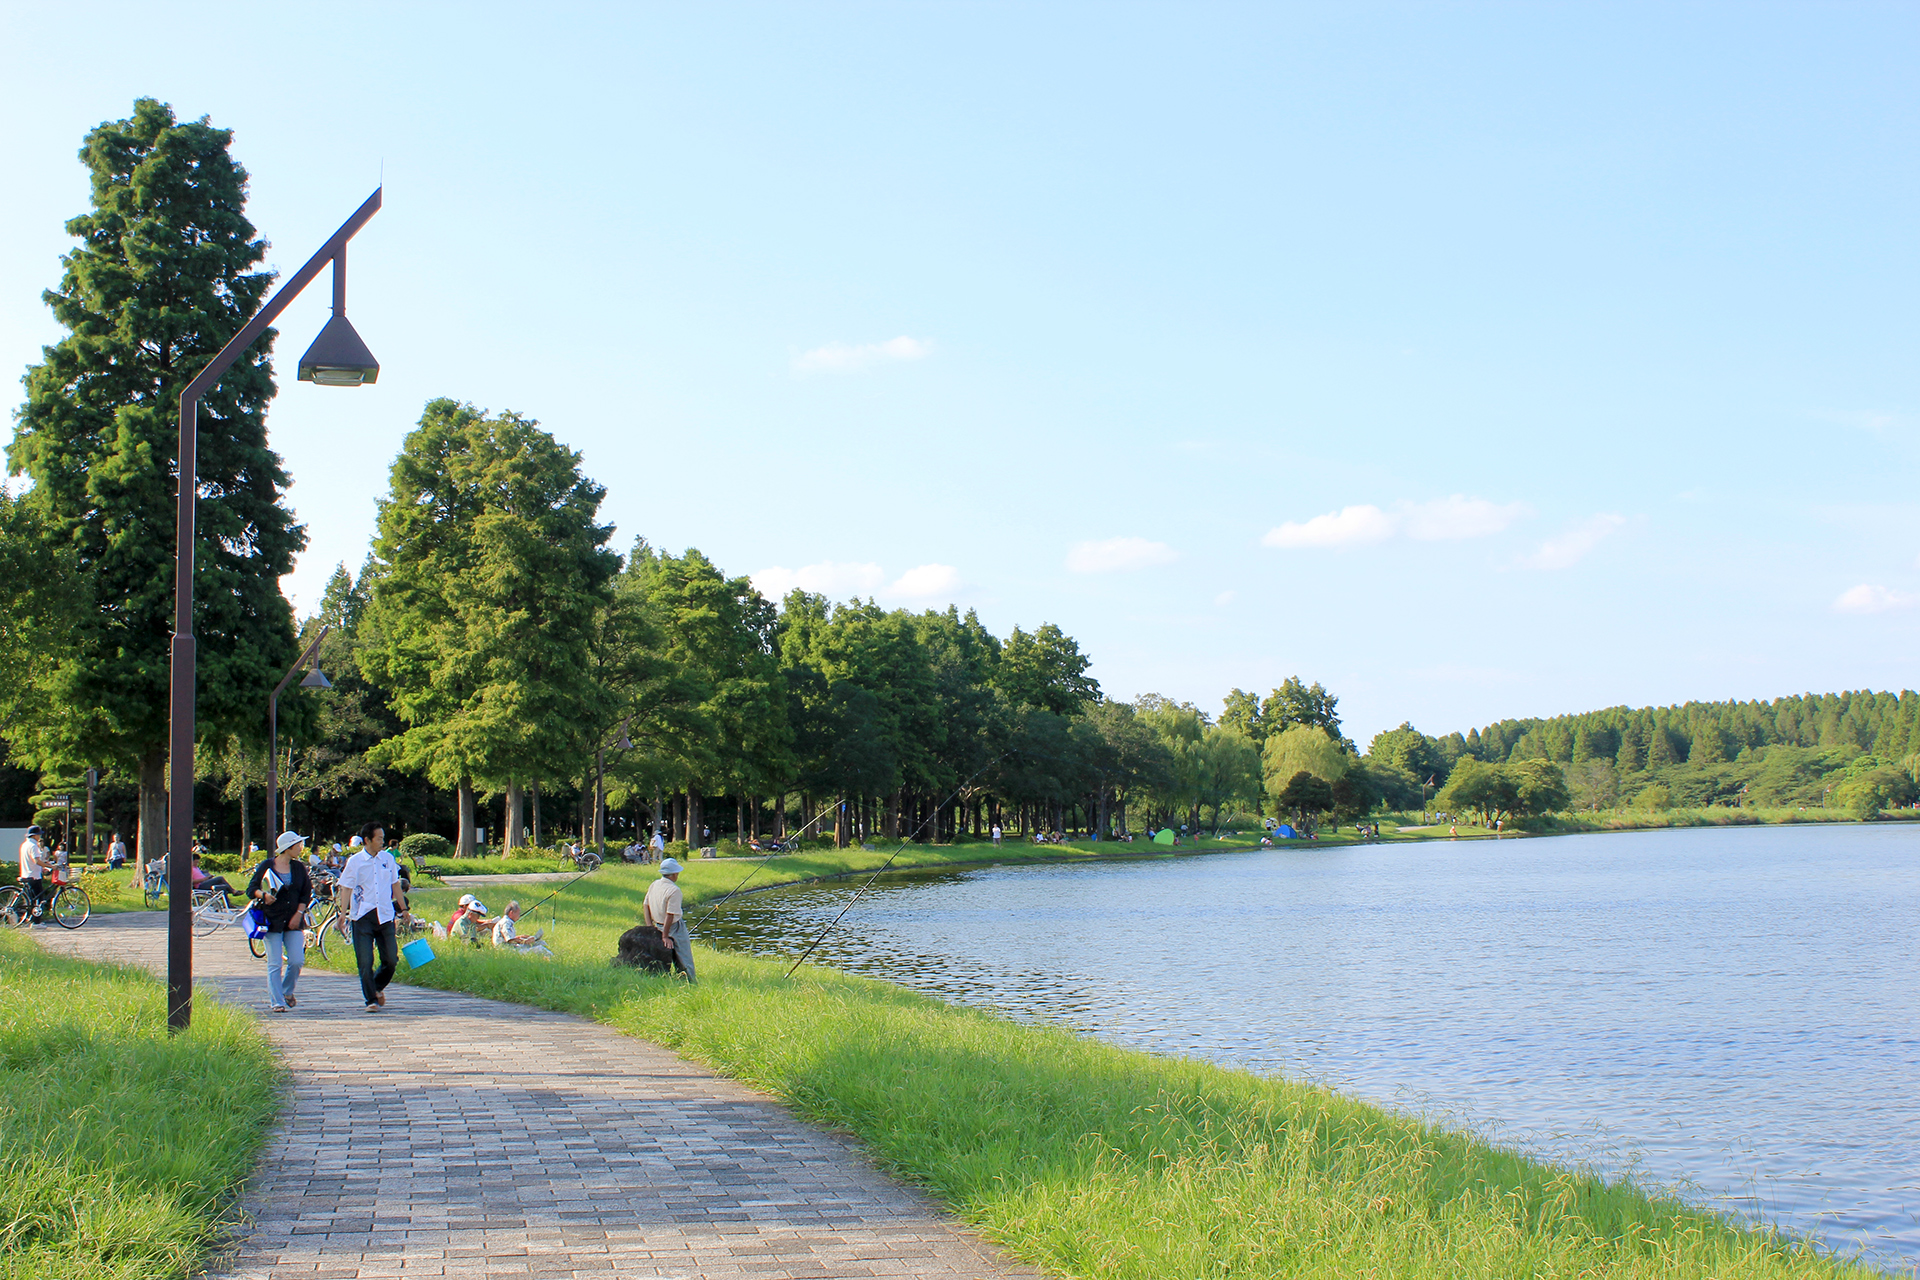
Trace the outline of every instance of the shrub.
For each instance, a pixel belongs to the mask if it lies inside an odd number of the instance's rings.
[[[455,851],[452,842],[439,834],[427,832],[416,832],[403,838],[398,847],[399,856],[410,860],[414,858],[451,858]]]
[[[77,877],[76,884],[87,896],[90,903],[96,905],[120,901],[122,894],[122,885],[100,872],[86,872]]]

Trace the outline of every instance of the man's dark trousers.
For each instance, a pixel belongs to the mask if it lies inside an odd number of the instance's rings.
[[[396,934],[394,921],[379,922],[377,911],[371,910],[352,922],[352,939],[365,1003],[374,1005],[376,995],[388,985],[396,970]],[[381,966],[376,970],[372,962],[377,945]]]

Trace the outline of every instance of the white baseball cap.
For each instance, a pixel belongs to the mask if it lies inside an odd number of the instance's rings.
[[[463,894],[458,901],[458,905],[463,907],[473,905],[476,901],[473,895],[469,894]]]

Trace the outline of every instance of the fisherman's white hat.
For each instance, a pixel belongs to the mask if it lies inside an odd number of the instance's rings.
[[[663,860],[660,865],[660,875],[666,875],[680,874],[683,870],[683,866],[675,859],[670,857]]]

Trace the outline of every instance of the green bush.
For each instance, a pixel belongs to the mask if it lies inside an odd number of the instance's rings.
[[[455,851],[453,843],[444,836],[428,832],[416,832],[403,838],[398,847],[399,856],[410,860],[414,858],[451,858]]]

